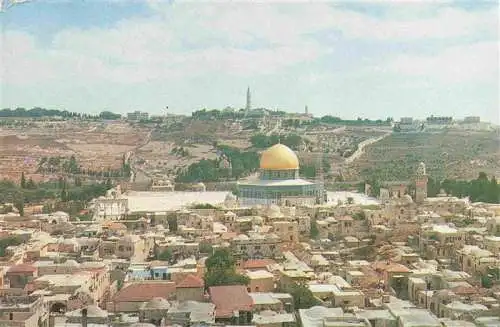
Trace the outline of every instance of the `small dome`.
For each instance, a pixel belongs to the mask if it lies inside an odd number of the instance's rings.
[[[74,260],[69,259],[71,260],[66,260],[63,264],[64,266],[79,267],[80,265],[79,263]]]
[[[413,200],[411,196],[407,194],[406,193],[403,197],[403,201],[406,203],[413,203]]]
[[[78,247],[79,245],[79,243],[75,240],[77,239],[72,238],[70,239],[65,239],[62,243],[66,245],[73,245]]]
[[[166,299],[160,297],[156,297],[151,300],[144,305],[143,309],[150,310],[166,310],[170,308],[170,306],[169,302],[165,300]]]
[[[314,319],[318,319],[320,317],[325,316],[328,312],[328,308],[321,306],[315,306],[305,310],[305,315]]]
[[[278,170],[299,169],[299,161],[297,155],[288,147],[282,144],[276,144],[268,149],[262,153],[260,163],[260,168],[267,170]]]
[[[90,305],[85,308],[86,310],[87,308],[87,317],[92,318],[103,318],[108,317],[108,312],[99,308],[98,306],[94,305]],[[66,314],[67,317],[81,317],[82,315],[82,309],[76,309],[78,310],[71,311],[67,313]]]
[[[420,162],[417,168],[417,175],[424,176],[422,175],[426,175],[426,166],[424,162]]]
[[[240,234],[236,236],[235,239],[236,240],[247,240],[250,238],[246,235],[244,234]]]
[[[271,218],[282,217],[281,209],[277,205],[271,204],[273,205],[268,206],[266,212],[267,216]]]
[[[230,193],[228,193],[225,198],[225,201],[234,201],[236,200],[236,196],[234,194]]]
[[[325,222],[332,223],[337,223],[337,220],[333,217],[327,217],[325,220]]]

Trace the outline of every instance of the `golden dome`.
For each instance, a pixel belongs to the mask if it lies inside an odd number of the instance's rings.
[[[260,168],[268,170],[280,170],[295,169],[299,169],[299,161],[295,153],[288,147],[282,144],[276,144],[262,153],[260,163]]]

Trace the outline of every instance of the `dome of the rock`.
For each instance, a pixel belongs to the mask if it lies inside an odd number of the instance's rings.
[[[277,144],[264,151],[262,154],[260,162],[260,168],[268,170],[278,170],[299,169],[299,161],[297,155],[288,147],[282,144]]]

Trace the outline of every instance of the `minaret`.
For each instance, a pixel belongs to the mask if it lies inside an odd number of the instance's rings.
[[[245,106],[246,111],[252,110],[251,109],[251,94],[249,86],[247,89],[246,100],[246,108]]]
[[[426,168],[425,163],[421,162],[418,167],[416,171],[415,186],[415,202],[418,203],[423,203],[424,201],[427,197],[427,187],[428,177],[426,173]]]

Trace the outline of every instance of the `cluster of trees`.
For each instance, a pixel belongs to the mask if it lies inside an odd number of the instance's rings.
[[[175,147],[171,150],[171,154],[177,155],[182,157],[186,157],[190,155],[189,151],[183,147]]]
[[[221,248],[214,251],[212,255],[205,260],[205,267],[206,269],[204,277],[205,285],[206,288],[213,286],[230,285],[249,285],[249,279],[247,276],[237,273],[236,268],[236,260],[231,253],[229,249],[225,248]],[[305,284],[293,284],[285,290],[283,290],[291,294],[294,300],[294,305],[296,309],[306,309],[320,304],[322,302],[316,298]]]
[[[190,209],[217,209],[219,208],[209,203],[197,203],[199,204],[195,204],[191,206],[190,205]]]
[[[320,118],[318,122],[329,124],[334,124],[351,125],[355,126],[356,125],[363,125],[386,126],[390,126],[393,120],[390,116],[385,120],[379,120],[381,119],[376,120],[364,119],[360,117],[359,117],[355,120],[346,120],[339,117],[332,116],[328,115],[327,115]]]
[[[446,194],[460,198],[469,197],[472,202],[500,203],[500,186],[495,177],[488,178],[487,174],[483,172],[480,172],[477,178],[469,181],[463,180],[446,179],[442,181],[428,177],[427,192],[428,197],[436,197],[443,189]],[[372,179],[365,182],[371,186],[371,195],[376,197],[380,195],[380,189],[382,185],[380,181],[376,179]],[[365,183],[361,183],[357,191],[364,192]],[[410,187],[410,193],[416,186],[412,184]]]
[[[0,117],[5,117],[28,118],[54,117],[72,118],[82,118],[82,114],[80,114],[75,112],[71,112],[64,110],[45,109],[43,108],[36,107],[31,109],[19,108],[13,109],[7,108],[0,110]]]
[[[287,128],[289,127],[298,128],[304,125],[308,125],[310,124],[309,121],[302,121],[298,119],[286,119],[281,122],[283,127]]]
[[[159,260],[164,261],[171,262],[174,257],[174,254],[171,248],[167,248],[156,256],[156,259]]]
[[[4,257],[5,256],[7,247],[12,246],[16,246],[22,244],[23,242],[22,238],[21,238],[17,236],[7,236],[9,237],[0,238],[0,257]]]
[[[313,239],[317,239],[319,235],[319,230],[317,224],[316,219],[311,219],[310,224],[310,238]]]
[[[110,179],[108,179],[104,182],[98,183],[94,183],[83,185],[77,186],[76,184],[70,185],[68,183],[64,182],[62,187],[60,191],[60,197],[61,201],[65,202],[70,201],[80,201],[87,202],[97,197],[105,195],[107,191],[113,187],[113,185]]]
[[[500,203],[500,186],[495,177],[488,178],[487,174],[483,172],[480,172],[478,177],[472,181],[446,179],[442,181],[440,181],[429,178],[427,189],[428,196],[433,197],[439,194],[442,188],[447,194],[458,197],[469,197],[471,201],[476,202],[496,203]]]
[[[309,143],[307,139],[305,139],[300,136],[296,134],[291,134],[282,136],[275,134],[268,136],[264,134],[256,134],[251,137],[250,141],[253,147],[260,149],[265,149],[269,147],[278,143],[284,144],[294,150],[299,150],[301,145],[305,142],[306,144]]]
[[[317,306],[322,304],[320,300],[313,295],[313,294],[306,284],[300,284],[296,283],[287,288],[286,292],[292,296],[294,300],[294,309],[308,309],[314,306]]]
[[[234,119],[240,119],[244,118],[246,111],[245,109],[237,109],[239,110],[231,109],[225,109],[221,110],[215,109],[201,109],[192,113],[192,118],[199,120],[211,120]],[[274,116],[284,116],[288,114],[283,111],[273,111],[262,108],[264,109],[258,109],[266,111]]]
[[[201,109],[203,110],[194,111],[192,114],[192,118],[198,120],[207,120],[230,119],[239,119],[244,117],[245,111],[242,109],[238,111],[234,110],[223,110],[211,109],[213,110]]]
[[[206,288],[213,286],[230,285],[249,285],[249,279],[247,276],[237,273],[236,268],[236,260],[231,253],[229,249],[225,248],[221,248],[214,251],[212,255],[205,260],[205,269],[204,279]]]
[[[37,172],[53,173],[58,172],[63,172],[69,174],[77,175],[82,174],[82,175],[106,178],[115,177],[113,178],[123,177],[128,178],[131,174],[131,167],[129,163],[125,161],[125,155],[122,159],[122,165],[120,169],[110,169],[99,171],[94,171],[90,169],[82,169],[74,155],[72,155],[69,159],[62,157],[42,157],[39,162]]]
[[[179,170],[177,174],[176,181],[182,183],[205,182],[215,182],[223,180],[238,179],[248,175],[256,171],[259,167],[260,158],[258,153],[254,151],[242,151],[233,147],[222,145],[216,145],[221,157],[215,159],[204,159],[190,165],[184,170]],[[280,141],[277,135],[268,136],[261,134],[257,134],[252,137],[252,144],[258,148],[266,148]],[[292,148],[298,148],[298,146],[303,140],[300,136],[293,134],[280,139],[282,143]],[[300,175],[309,178],[315,178],[317,173],[317,169],[316,165],[309,165],[305,164],[300,166]],[[331,168],[330,164],[325,157],[323,160],[323,172],[327,173]],[[231,168],[221,164],[226,159],[230,164]]]
[[[241,151],[236,148],[225,146],[217,146],[218,149],[221,154],[220,158],[214,159],[204,159],[190,165],[183,171],[179,171],[176,178],[176,182],[186,183],[201,182],[214,182],[222,180],[227,180],[233,178],[238,179],[247,175],[255,171],[259,166],[259,156],[256,152],[250,151]],[[222,160],[228,160],[231,165],[231,169],[222,165]]]
[[[19,108],[13,109],[7,108],[0,110],[0,117],[27,118],[57,117],[72,119],[99,120],[97,119],[106,120],[114,120],[122,118],[120,114],[113,113],[109,111],[104,111],[97,115],[86,114],[71,112],[64,110],[47,109],[38,107],[35,107],[31,109]]]
[[[304,176],[303,177],[312,179],[317,177],[318,169],[317,165],[313,164],[301,164],[299,168],[299,172],[300,176]],[[327,158],[323,158],[322,161],[322,169],[325,174],[329,172],[331,168],[330,162],[329,162]]]
[[[55,182],[34,183],[30,178],[27,182],[23,173],[19,185],[7,180],[0,181],[0,197],[4,202],[13,203],[14,207],[17,208],[20,214],[24,215],[24,205],[28,203],[33,204],[40,203],[49,200],[54,200],[62,202],[77,202],[82,204],[77,207],[82,209],[85,203],[96,197],[105,195],[106,191],[113,187],[111,180],[100,183],[91,183],[85,184],[79,183],[70,183],[62,178]]]

